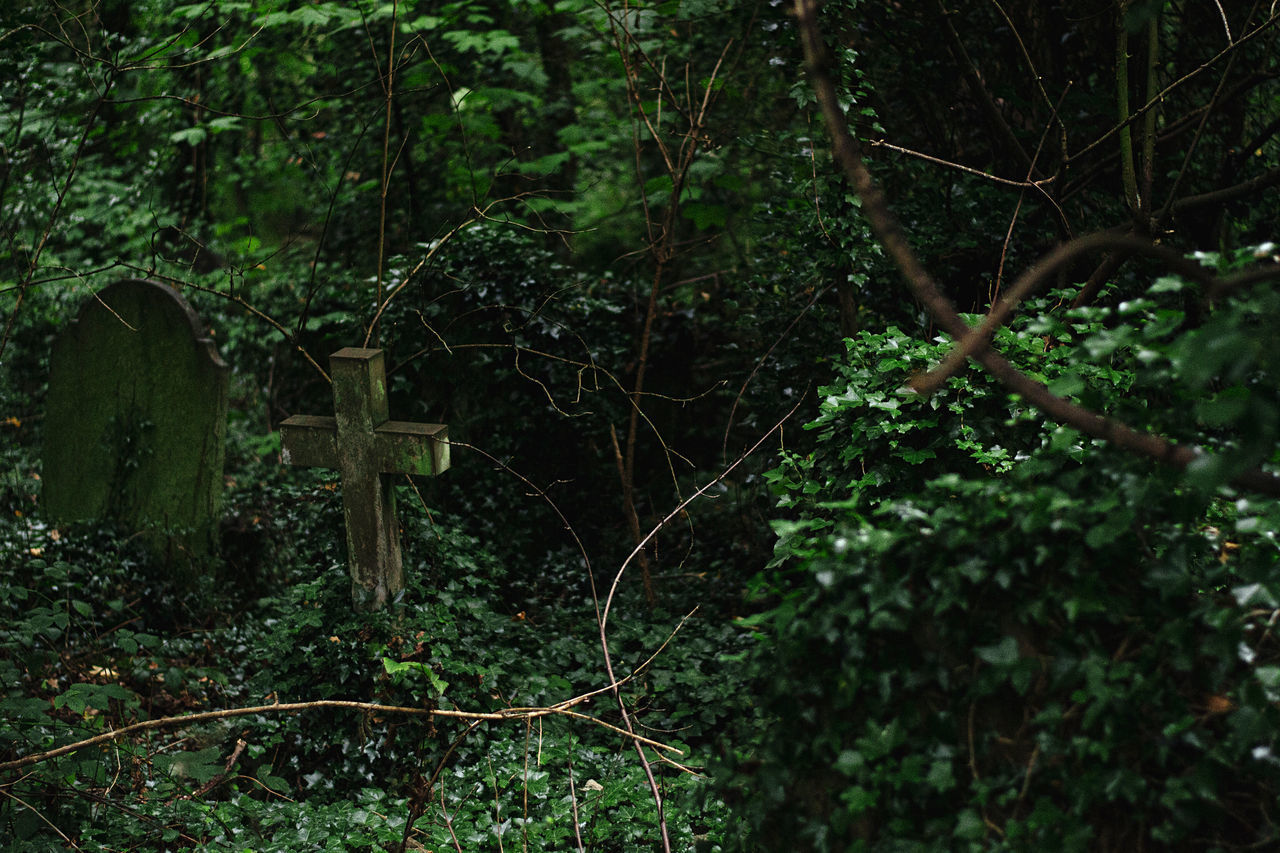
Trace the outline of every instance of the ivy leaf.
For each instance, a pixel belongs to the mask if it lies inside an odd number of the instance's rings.
[[[1054,379],[1047,384],[1050,392],[1058,396],[1065,397],[1076,395],[1085,388],[1085,381],[1077,372],[1068,372]]]
[[[1019,660],[1019,650],[1017,641],[1012,637],[1006,636],[997,644],[978,647],[975,651],[980,659],[995,666],[1011,666]]]
[[[179,144],[186,144],[194,147],[204,141],[208,134],[207,128],[203,125],[196,125],[172,133],[169,138],[172,143]]]
[[[727,208],[722,205],[697,202],[691,202],[684,205],[681,211],[683,217],[692,221],[699,230],[706,230],[713,227],[723,227],[727,221]]]

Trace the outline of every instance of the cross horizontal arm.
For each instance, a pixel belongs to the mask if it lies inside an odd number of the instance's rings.
[[[441,473],[450,467],[450,455],[446,425],[397,421],[388,421],[374,429],[371,461],[379,473],[429,476]],[[340,468],[336,419],[330,416],[295,415],[281,423],[283,460],[285,464],[309,467]]]
[[[336,418],[329,416],[295,415],[280,423],[282,454],[282,459],[285,465],[338,468]]]
[[[438,474],[450,467],[450,454],[446,426],[441,424],[427,424],[398,421],[388,421],[374,430],[374,459],[380,473],[397,474],[413,474],[427,476]]]

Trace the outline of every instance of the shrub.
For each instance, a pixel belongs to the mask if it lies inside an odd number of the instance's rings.
[[[1274,410],[1271,366],[1256,346],[1258,301],[1225,306],[1198,328],[1177,307],[1181,285],[1162,278],[1142,301],[1055,318],[1045,308],[1001,334],[996,345],[1023,368],[1092,405],[1221,449],[1186,477],[1046,422],[977,371],[951,378],[945,391],[925,400],[899,392],[907,377],[940,361],[946,345],[913,341],[895,330],[848,340],[848,356],[809,428],[817,434],[814,453],[786,455],[772,475],[782,512],[773,574],[759,578],[758,592],[767,599],[760,650],[751,663],[761,691],[763,736],[726,759],[721,778],[747,826],[738,843],[776,850],[782,842],[816,850],[1046,850],[1215,849],[1276,843],[1278,832],[1269,815],[1280,780],[1277,646],[1269,625],[1277,605],[1273,527],[1280,514],[1274,501],[1241,496],[1222,484],[1262,425],[1238,423],[1205,402],[1236,386],[1263,425]],[[1201,418],[1178,417],[1199,395]],[[1225,346],[1234,356],[1214,359],[1212,351]]]

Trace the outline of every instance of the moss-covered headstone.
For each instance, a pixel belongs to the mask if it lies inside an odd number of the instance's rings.
[[[85,301],[76,319],[57,338],[52,349],[46,414],[41,506],[44,516],[56,523],[108,520],[144,534],[143,539],[173,562],[202,564],[215,551],[223,476],[228,381],[227,368],[191,306],[167,285],[137,279],[113,283]]]
[[[330,356],[335,416],[294,415],[280,424],[284,464],[333,468],[341,472],[349,566],[353,583],[353,604],[357,610],[381,609],[403,588],[403,569],[391,474],[435,475],[449,468],[450,460],[446,426],[389,420],[384,358],[380,349],[344,348]]]

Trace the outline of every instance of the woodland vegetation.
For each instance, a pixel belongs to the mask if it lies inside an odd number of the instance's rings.
[[[3,850],[1205,850],[1261,850],[1280,843],[1280,553],[1280,375],[1277,225],[1280,218],[1280,9],[1265,0],[924,0],[912,4],[856,0],[454,0],[9,0],[0,10],[0,839]],[[40,450],[50,342],[92,292],[124,276],[172,283],[199,310],[233,371],[220,560],[196,575],[176,571],[110,524],[55,529],[40,516]],[[450,424],[453,470],[400,487],[408,589],[396,608],[353,614],[334,475],[281,466],[278,422],[328,408],[327,355],[345,345],[383,348],[396,417]]]

